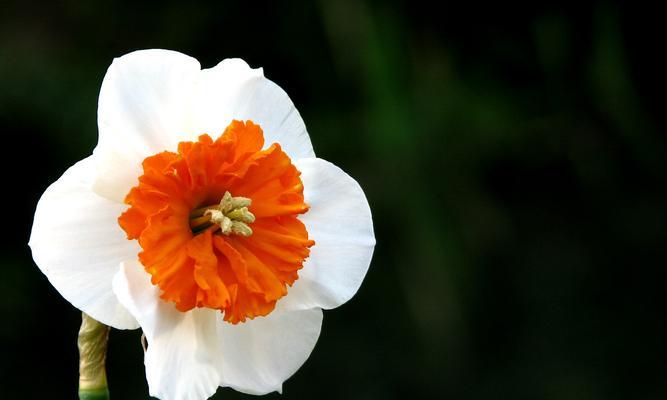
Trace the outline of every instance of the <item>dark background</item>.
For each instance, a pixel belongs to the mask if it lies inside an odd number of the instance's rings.
[[[227,57],[242,57],[284,88],[302,113],[318,156],[338,164],[360,182],[371,204],[378,242],[371,268],[359,293],[343,307],[326,313],[322,334],[310,359],[284,386],[283,398],[360,399],[446,398],[451,399],[662,399],[667,396],[665,297],[666,180],[664,14],[641,5],[601,3],[486,4],[468,1],[439,9],[424,2],[324,1],[316,2],[281,2],[243,6],[235,2],[73,2],[0,2],[0,129],[2,144],[2,246],[0,258],[0,399],[75,398],[77,378],[76,336],[80,314],[55,291],[33,263],[27,245],[35,205],[43,190],[72,164],[90,154],[96,143],[96,107],[100,84],[111,59],[139,48],[170,48],[194,56],[207,68]],[[112,332],[107,370],[114,399],[147,398],[139,332]],[[220,389],[216,399],[248,398],[229,389]]]

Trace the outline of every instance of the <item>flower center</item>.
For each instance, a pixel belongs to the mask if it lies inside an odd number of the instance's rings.
[[[190,224],[193,234],[198,234],[212,226],[216,229],[219,227],[224,235],[236,234],[246,237],[252,235],[252,229],[247,225],[255,221],[255,216],[247,209],[252,203],[251,199],[243,197],[233,197],[227,190],[218,205],[199,208],[190,213]]]
[[[300,173],[276,142],[265,149],[262,129],[250,121],[233,121],[215,142],[209,135],[201,135],[196,142],[180,142],[177,153],[166,151],[146,158],[142,163],[143,171],[137,186],[132,188],[124,200],[130,207],[117,219],[131,241],[137,239],[142,249],[137,256],[151,277],[151,282],[161,288],[161,298],[174,304],[180,312],[202,307],[220,310],[227,322],[236,323],[270,313],[279,299],[287,294],[287,290],[298,278],[298,274],[314,243],[309,237],[305,226],[296,216],[307,212]]]

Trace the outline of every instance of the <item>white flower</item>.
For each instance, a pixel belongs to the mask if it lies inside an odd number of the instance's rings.
[[[108,70],[100,91],[98,114],[99,142],[91,156],[75,164],[45,191],[37,206],[30,242],[35,262],[65,299],[97,320],[119,329],[142,328],[149,342],[144,362],[151,395],[164,399],[204,399],[214,394],[218,386],[228,386],[245,393],[262,394],[282,390],[282,384],[305,362],[319,337],[323,310],[337,307],[355,295],[368,269],[375,242],[369,205],[359,184],[332,163],[316,158],[303,121],[285,91],[240,59],[226,59],[213,68],[202,70],[197,60],[174,51],[148,50],[131,53],[115,60]]]

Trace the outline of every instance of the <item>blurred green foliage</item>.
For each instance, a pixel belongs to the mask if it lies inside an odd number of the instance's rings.
[[[359,293],[349,304],[325,314],[323,333],[309,361],[284,385],[284,398],[657,399],[667,396],[665,304],[665,220],[667,144],[664,135],[664,64],[657,59],[663,47],[660,15],[637,5],[591,4],[493,5],[473,2],[435,7],[424,2],[332,1],[256,4],[178,2],[3,2],[0,14],[0,127],[3,137],[5,234],[1,263],[0,398],[24,398],[28,386],[32,397],[73,398],[76,392],[76,335],[79,313],[57,294],[33,263],[26,245],[36,202],[43,190],[74,162],[90,154],[96,143],[96,105],[100,82],[112,58],[140,48],[168,48],[191,54],[207,68],[227,57],[242,57],[288,91],[307,124],[317,155],[338,164],[361,183],[372,205],[378,242],[372,266]],[[112,332],[108,377],[114,399],[147,398],[138,332]],[[216,399],[246,398],[228,389],[220,389]]]

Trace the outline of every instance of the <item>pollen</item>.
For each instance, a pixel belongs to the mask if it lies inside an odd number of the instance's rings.
[[[196,142],[180,142],[177,152],[161,152],[143,160],[143,172],[138,183],[126,196],[125,203],[131,206],[117,219],[130,240],[138,240],[142,250],[137,256],[151,277],[151,282],[161,288],[161,298],[174,304],[177,309],[184,312],[199,307],[216,309],[223,313],[226,321],[236,323],[270,313],[295,281],[314,244],[298,215],[308,212],[303,195],[303,185],[299,172],[277,142],[265,148],[262,129],[251,121],[233,121],[216,141],[206,134],[201,135]]]
[[[233,197],[227,190],[221,200],[219,205],[201,208],[191,213],[190,218],[190,225],[193,232],[195,234],[214,225],[218,225],[224,235],[237,234],[247,237],[253,234],[249,224],[255,221],[255,217],[247,208],[252,204],[252,200],[244,197]]]

